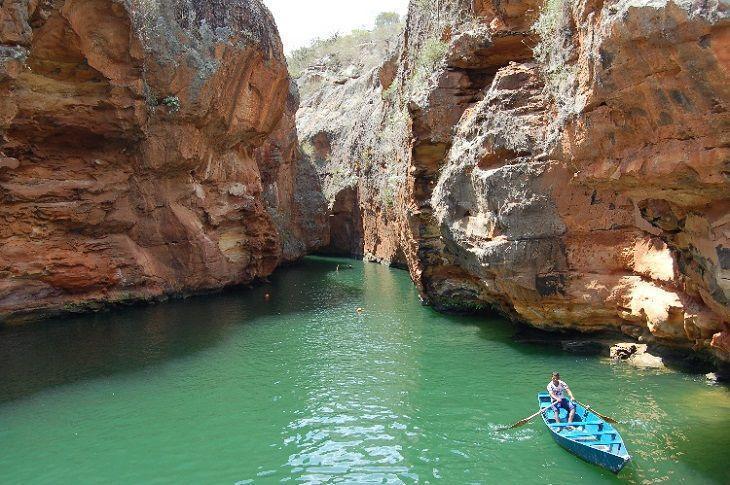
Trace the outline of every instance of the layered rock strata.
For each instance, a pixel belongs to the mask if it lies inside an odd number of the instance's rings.
[[[3,321],[64,311],[91,308],[101,304],[204,291],[247,282],[270,274],[282,259],[283,245],[278,228],[297,226],[296,214],[287,210],[296,194],[292,163],[257,153],[281,122],[289,92],[289,79],[278,33],[269,11],[257,0],[237,0],[148,2],[139,0],[68,0],[51,1],[7,0],[0,7],[0,317]],[[295,241],[299,228],[286,238],[284,258],[294,258],[307,246],[320,244],[315,237]],[[266,200],[264,192],[278,192],[276,201]]]
[[[730,182],[727,172],[728,112],[727,45],[728,17],[721,4],[622,1],[600,3],[546,2],[535,23],[539,42],[531,59],[516,58],[500,68],[482,99],[465,113],[455,128],[452,144],[432,199],[449,260],[479,280],[455,291],[497,306],[521,320],[542,328],[593,330],[613,328],[647,340],[710,350],[723,359],[729,358],[728,349],[718,344],[729,320],[730,282],[721,259],[728,240]],[[450,298],[455,289],[451,281],[435,298]],[[510,23],[502,19],[491,19],[490,30]]]
[[[299,107],[299,94],[295,83],[291,83],[284,114],[276,128],[264,145],[255,152],[257,163],[262,175],[263,194],[267,209],[275,224],[282,241],[282,262],[293,262],[313,251],[329,245],[330,224],[327,200],[325,199],[319,175],[313,161],[301,151],[296,126],[296,114]]]
[[[385,199],[376,177],[361,169],[363,154],[378,153],[377,161],[398,176],[392,207],[377,203],[382,222],[364,231],[371,240],[387,241],[392,254],[402,254],[424,299],[439,308],[462,310],[494,308],[515,319],[540,328],[591,331],[616,329],[642,340],[705,351],[727,362],[730,313],[730,173],[728,169],[728,54],[729,16],[722,2],[608,0],[578,2],[563,0],[509,2],[459,0],[454,2],[411,2],[406,29],[394,54],[383,58],[381,70],[359,78],[359,86],[335,71],[307,107],[327,114],[335,94],[363,100],[362,117],[354,116],[344,133],[312,121],[317,116],[308,110],[299,124],[308,133],[325,133],[323,147],[359,146],[338,158],[351,162],[341,175],[360,191],[359,213],[366,227],[373,202]],[[388,133],[387,120],[406,118],[393,136],[371,136]],[[356,241],[366,255],[375,248],[364,241]],[[378,192],[362,201],[363,187]]]

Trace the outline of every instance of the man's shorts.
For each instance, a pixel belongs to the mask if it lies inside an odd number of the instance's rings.
[[[575,407],[573,403],[569,400],[567,398],[563,398],[563,399],[552,406],[556,413],[559,412],[559,408],[562,408],[569,412],[575,409]]]

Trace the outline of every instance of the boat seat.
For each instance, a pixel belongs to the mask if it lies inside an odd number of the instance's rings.
[[[603,425],[603,423],[601,422],[587,422],[579,421],[581,422],[565,423],[551,423],[549,424],[550,426],[555,428],[571,426],[576,427],[581,426],[579,427],[588,426],[594,426]]]
[[[623,445],[623,441],[619,440],[611,440],[613,441],[605,442],[585,443],[589,446],[603,445],[607,446],[619,444]]]
[[[598,431],[591,433],[591,432],[571,434],[565,434],[561,435],[564,437],[571,438],[576,438],[592,436],[612,435],[616,435],[618,433],[615,431]]]

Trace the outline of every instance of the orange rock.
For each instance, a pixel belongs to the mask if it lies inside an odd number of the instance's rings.
[[[730,182],[728,175],[728,83],[730,19],[722,3],[630,2],[561,2],[460,0],[440,3],[426,10],[413,3],[397,52],[383,55],[383,65],[349,79],[326,63],[312,67],[297,82],[309,94],[298,116],[298,128],[324,166],[323,181],[333,213],[333,241],[347,252],[378,261],[405,261],[423,299],[440,308],[470,310],[492,307],[516,319],[541,328],[589,331],[611,329],[671,345],[711,352],[721,360],[730,360],[724,340],[730,316]],[[327,151],[315,141],[326,135]],[[357,107],[358,117],[340,106]]]
[[[260,167],[254,154],[281,120],[289,90],[289,80],[280,41],[272,17],[259,0],[196,2],[119,3],[108,0],[69,0],[60,3],[11,0],[0,7],[0,175],[0,319],[11,320],[14,315],[51,313],[91,302],[155,298],[165,294],[187,293],[247,282],[271,273],[282,258],[282,241],[263,194],[267,187],[278,182],[280,162]],[[281,188],[282,197],[293,197],[291,180]]]

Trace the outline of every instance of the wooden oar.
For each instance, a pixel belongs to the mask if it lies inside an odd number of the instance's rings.
[[[602,414],[590,407],[590,406],[578,401],[576,401],[576,402],[595,414],[605,421],[612,424],[618,424],[618,421],[613,418],[610,417]]]
[[[548,406],[530,416],[519,421],[508,427],[499,428],[498,431],[502,431],[516,428],[522,426],[537,416],[540,415],[550,408],[550,406]],[[555,401],[550,405],[555,404]]]

